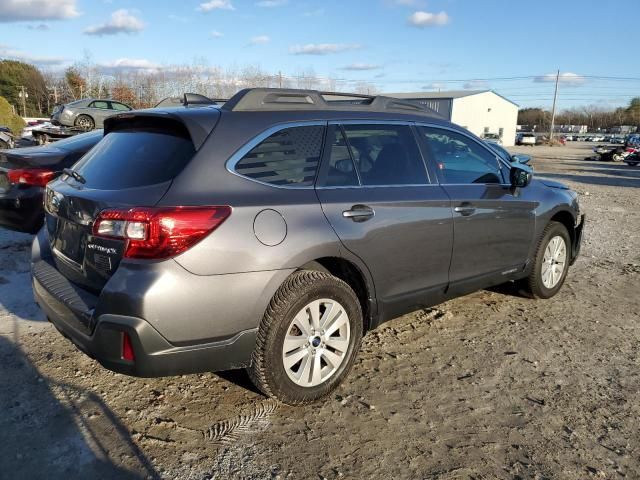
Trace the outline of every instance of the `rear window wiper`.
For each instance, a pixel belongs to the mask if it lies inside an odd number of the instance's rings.
[[[86,182],[86,179],[78,172],[70,168],[63,168],[63,173],[73,178],[77,181],[83,184],[87,183]]]

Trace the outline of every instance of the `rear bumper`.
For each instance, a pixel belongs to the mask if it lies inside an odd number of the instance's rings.
[[[582,244],[584,226],[586,221],[586,214],[582,214],[579,218],[579,222],[574,228],[573,243],[571,251],[571,256],[570,265],[573,265],[580,253]]]
[[[34,276],[33,287],[35,299],[55,327],[82,351],[105,367],[118,373],[142,377],[155,377],[224,370],[246,367],[250,364],[251,353],[255,344],[257,328],[240,332],[233,337],[225,340],[185,346],[175,346],[168,342],[153,326],[143,319],[121,315],[103,314],[96,319],[92,319],[92,310],[84,310],[92,303],[85,298],[80,301],[64,301],[59,298],[60,278],[46,286]],[[122,359],[122,337],[124,333],[129,334],[135,355],[135,362]],[[95,327],[90,334],[84,325],[95,320]]]
[[[122,262],[113,275],[98,293],[69,280],[61,271],[62,264],[51,252],[46,232],[43,228],[33,241],[31,262],[33,291],[36,301],[56,328],[80,349],[113,371],[136,376],[151,377],[233,369],[250,365],[257,329],[268,305],[276,290],[291,272],[287,270],[253,272],[204,276],[190,273],[173,260],[157,262]],[[129,333],[135,353],[135,363],[122,359],[122,333]]]
[[[34,234],[42,227],[44,219],[43,198],[43,189],[39,187],[31,187],[24,189],[13,187],[4,193],[0,193],[0,226],[17,231]]]

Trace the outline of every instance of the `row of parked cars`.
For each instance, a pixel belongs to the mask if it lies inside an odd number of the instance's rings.
[[[267,395],[294,406],[325,397],[343,381],[353,365],[363,334],[390,319],[485,287],[515,281],[531,296],[548,299],[558,292],[579,252],[585,220],[576,193],[557,182],[535,178],[527,160],[488,144],[425,107],[386,97],[358,97],[358,101],[333,103],[318,91],[278,89],[247,89],[220,105],[192,103],[119,113],[104,120],[104,130],[84,134],[40,150],[4,151],[0,154],[0,224],[37,232],[32,246],[32,280],[35,299],[55,327],[83,351],[114,372],[147,377],[246,368],[257,387]],[[27,218],[23,205],[27,198],[44,206],[38,218]]]

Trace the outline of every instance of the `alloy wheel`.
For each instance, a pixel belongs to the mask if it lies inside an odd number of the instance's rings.
[[[339,302],[331,299],[323,298],[311,302],[299,311],[290,324],[285,335],[282,351],[282,357],[283,365],[288,376],[293,382],[302,387],[314,387],[323,383],[336,373],[346,358],[351,336],[349,319],[345,309]]]
[[[543,285],[548,289],[552,289],[558,284],[562,277],[566,267],[567,253],[566,243],[563,237],[556,235],[550,239],[545,250],[543,258],[541,273]]]

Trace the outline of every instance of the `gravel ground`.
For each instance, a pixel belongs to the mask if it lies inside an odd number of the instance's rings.
[[[589,153],[589,144],[514,149],[535,155],[536,174],[568,183],[581,194],[581,203],[589,218],[582,253],[558,296],[548,301],[530,301],[508,287],[481,292],[397,319],[368,334],[350,377],[324,404],[294,408],[281,406],[255,392],[242,372],[196,375],[157,379],[139,379],[113,374],[82,354],[47,324],[32,300],[28,260],[29,236],[0,231],[0,478],[209,478],[321,478],[528,479],[640,478],[639,282],[640,278],[640,168],[581,160]]]

